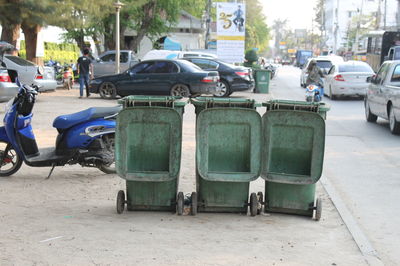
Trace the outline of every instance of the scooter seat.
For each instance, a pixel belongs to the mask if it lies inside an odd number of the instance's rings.
[[[56,117],[53,123],[53,127],[59,129],[66,129],[83,122],[99,118],[102,118],[113,115],[119,112],[122,108],[122,106],[116,106],[114,107],[94,107],[75,113],[71,114],[63,115]]]

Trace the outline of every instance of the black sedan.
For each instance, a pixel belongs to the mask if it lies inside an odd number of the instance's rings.
[[[215,96],[220,97],[225,97],[231,95],[233,92],[238,91],[252,90],[254,87],[254,80],[250,69],[245,67],[237,66],[227,63],[217,59],[213,59],[197,58],[194,57],[190,58],[184,58],[181,60],[187,60],[195,64],[204,70],[209,71],[218,71],[220,78],[220,82],[218,83],[219,91],[213,95]]]
[[[115,98],[117,95],[121,96],[136,95],[170,95],[187,97],[192,96],[197,96],[203,94],[214,94],[218,92],[217,84],[219,77],[218,72],[214,71],[205,71],[190,62],[181,60],[146,60],[135,65],[126,71],[120,74],[99,77],[90,81],[90,93],[99,93],[102,98]]]

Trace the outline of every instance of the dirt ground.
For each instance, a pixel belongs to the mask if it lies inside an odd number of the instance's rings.
[[[174,214],[161,212],[124,212],[121,216],[116,213],[115,204],[117,190],[124,189],[125,181],[116,175],[106,175],[97,169],[68,166],[56,168],[51,178],[45,181],[50,168],[33,168],[23,165],[20,171],[10,177],[0,179],[0,265],[197,265],[364,265],[365,261],[323,188],[318,183],[317,194],[323,201],[322,221],[316,222],[307,217],[279,214],[264,214],[254,217],[237,214],[214,214],[200,213],[196,216],[178,216]],[[34,110],[33,127],[40,147],[53,146],[57,132],[51,125],[55,117],[59,115],[79,111],[91,106],[113,106],[117,102],[102,100],[95,95],[88,99],[78,99],[78,89],[68,91],[59,91],[40,94]],[[186,107],[184,116],[182,161],[179,190],[187,194],[195,190],[195,121],[194,108],[190,105]],[[263,191],[264,182],[261,178],[251,184],[251,192]],[[4,102],[0,106],[2,118],[4,114]],[[243,96],[254,97],[252,93],[242,93]],[[266,96],[256,95],[260,101]]]

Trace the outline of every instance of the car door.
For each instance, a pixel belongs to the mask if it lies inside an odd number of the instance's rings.
[[[115,68],[115,53],[109,53],[100,57],[98,61],[97,59],[96,62],[93,62],[94,69],[94,73],[95,77],[103,76],[105,75],[109,75],[115,73],[115,69],[111,71],[112,68]]]
[[[327,74],[325,75],[324,80],[324,86],[325,90],[324,90],[330,97],[330,89],[332,85],[332,80],[335,74],[335,70],[336,68],[334,64],[329,70]]]
[[[384,96],[382,92],[382,86],[384,82],[390,67],[390,63],[384,62],[378,71],[377,75],[375,77],[372,81],[369,87],[367,96],[371,112],[379,116],[386,116],[386,105],[383,105],[384,100]]]
[[[385,85],[383,89],[383,91],[385,98],[385,102],[388,103],[389,101],[393,104],[396,119],[399,120],[400,118],[400,64],[396,63],[398,64],[393,64],[393,70],[388,73],[387,83]]]
[[[171,61],[165,61],[161,60],[159,61],[155,61],[153,65],[149,70],[148,77],[144,82],[146,84],[145,89],[147,94],[162,95],[166,95],[170,94],[170,90],[173,85],[179,83],[179,79],[178,77],[179,73],[179,68],[175,62]]]
[[[153,61],[144,61],[134,66],[123,74],[125,78],[116,81],[117,86],[119,95],[124,96],[138,94],[146,94],[146,88],[147,84],[146,83],[149,79],[149,73],[154,63]]]

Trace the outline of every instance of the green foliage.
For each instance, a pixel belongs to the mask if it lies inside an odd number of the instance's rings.
[[[48,60],[52,59],[61,63],[62,64],[66,63],[70,63],[71,59],[74,63],[75,62],[79,56],[80,52],[79,48],[77,45],[69,43],[65,43],[57,44],[58,43],[45,42],[44,44],[45,48],[45,52],[44,61],[48,61]],[[19,54],[19,56],[25,59],[26,59],[26,55],[25,42],[24,40],[21,40]]]
[[[249,66],[249,67],[253,65],[253,63],[257,62],[258,58],[258,57],[257,53],[255,49],[250,49],[245,52],[245,60],[246,58],[245,66]]]

